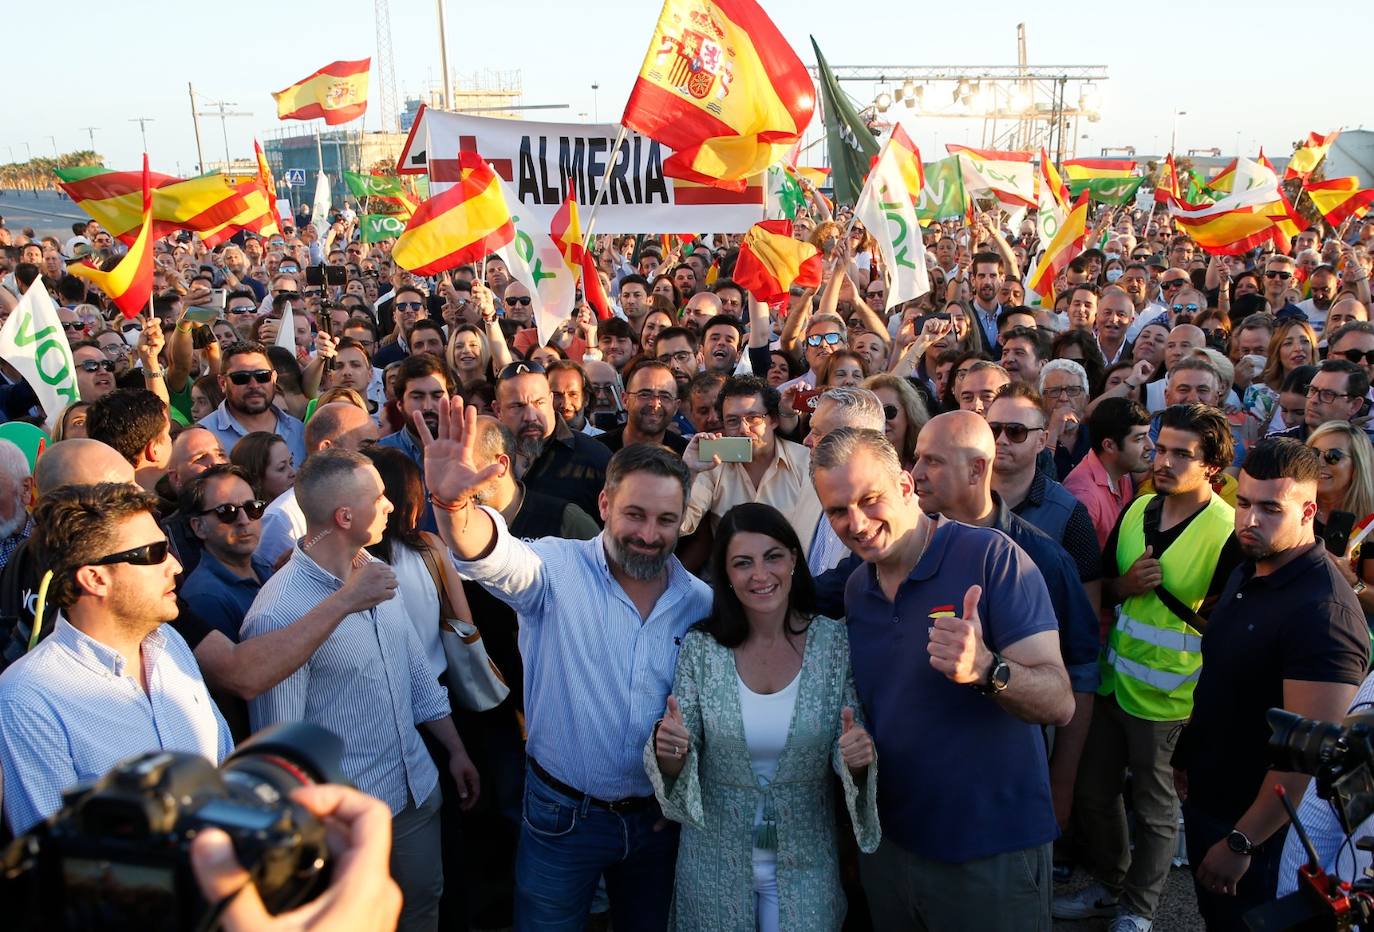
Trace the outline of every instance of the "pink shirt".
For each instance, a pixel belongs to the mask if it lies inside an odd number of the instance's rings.
[[[1089,513],[1101,547],[1105,547],[1108,538],[1122,510],[1134,495],[1133,484],[1129,475],[1122,476],[1118,488],[1113,486],[1110,477],[1095,451],[1090,451],[1070,473],[1063,482],[1064,487],[1085,505]]]

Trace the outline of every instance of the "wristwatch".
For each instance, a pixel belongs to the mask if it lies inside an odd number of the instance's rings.
[[[1233,852],[1237,854],[1248,856],[1252,855],[1256,847],[1243,832],[1233,829],[1226,838],[1226,842],[1229,849]]]
[[[986,695],[994,695],[1006,689],[1009,684],[1011,673],[1011,667],[1000,654],[993,652],[991,665],[986,678],[983,682],[973,684],[975,689],[980,693]]]

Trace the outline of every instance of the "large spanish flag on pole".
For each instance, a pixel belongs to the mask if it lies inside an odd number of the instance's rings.
[[[754,224],[746,234],[740,246],[733,279],[761,301],[770,303],[787,298],[793,284],[806,288],[815,288],[821,283],[823,268],[819,249],[813,245],[794,239],[792,235],[792,222],[785,220],[773,220]]]
[[[147,176],[152,187],[154,240],[181,229],[204,232],[231,221],[246,207],[242,195],[226,175],[214,174],[186,180],[150,172]],[[84,211],[125,244],[130,246],[144,225],[143,173],[132,171],[112,171],[102,168],[54,169],[63,191]]]
[[[367,101],[370,58],[355,61],[338,61],[330,64],[298,82],[272,95],[277,104],[278,118],[282,120],[293,119],[299,120],[322,119],[329,125],[343,124],[363,116]]]
[[[105,272],[88,263],[77,264],[67,267],[70,273],[95,285],[112,300],[126,318],[132,319],[148,308],[153,289],[153,251],[152,244],[154,240],[153,201],[147,154],[145,152],[143,167],[143,214],[141,227],[133,244],[112,270]]]
[[[475,152],[458,153],[462,180],[445,191],[419,204],[392,251],[394,262],[403,268],[421,275],[434,275],[461,265],[477,263],[512,240],[515,234],[513,219],[493,168]]]
[[[1297,228],[1275,178],[1265,184],[1229,195],[1212,204],[1192,205],[1180,200],[1170,201],[1168,208],[1179,231],[1189,234],[1204,251],[1214,254],[1240,254],[1269,241],[1277,242],[1284,239],[1287,230]]]
[[[762,173],[797,143],[814,114],[814,87],[809,73],[789,44],[754,0],[666,0],[622,118],[622,125],[671,147],[674,153],[663,163],[665,175],[736,191],[745,190],[747,179]]]

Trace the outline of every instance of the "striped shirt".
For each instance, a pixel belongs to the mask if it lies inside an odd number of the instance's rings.
[[[488,588],[517,612],[520,651],[524,662],[524,686],[529,755],[559,780],[598,799],[611,800],[654,793],[643,766],[643,748],[655,721],[661,717],[671,688],[682,636],[711,610],[711,590],[673,558],[669,560],[667,585],[646,620],[612,575],[607,562],[602,533],[587,541],[547,538],[525,544],[511,535],[499,513],[486,508],[498,528],[493,552],[479,561],[457,561],[460,574]]]
[[[360,789],[386,802],[396,815],[412,800],[418,807],[437,787],[438,773],[415,726],[450,715],[447,696],[431,672],[423,648],[399,598],[394,597],[371,609],[347,615],[305,664],[272,689],[249,702],[250,719],[253,731],[281,722],[310,721],[344,738],[343,773]],[[290,559],[263,587],[245,619],[241,632],[243,640],[287,627],[343,586],[342,581],[305,554],[297,543]]]
[[[0,767],[5,775],[4,812],[16,836],[60,809],[62,792],[79,781],[100,778],[118,762],[143,753],[160,750],[199,754],[218,764],[232,749],[231,734],[209,695],[189,646],[177,632],[164,623],[146,636],[141,645],[142,670],[148,686],[145,693],[136,671],[127,670],[124,656],[115,649],[82,633],[59,615],[52,633],[0,675]]]

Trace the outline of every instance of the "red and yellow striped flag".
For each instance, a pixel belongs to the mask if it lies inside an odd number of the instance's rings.
[[[901,125],[897,123],[892,130],[890,150],[907,192],[913,204],[919,202],[925,186],[924,169],[918,147]]]
[[[740,246],[734,272],[734,280],[761,301],[770,303],[787,297],[793,284],[807,289],[819,286],[822,276],[822,260],[818,247],[792,238],[792,221],[774,220],[754,224],[746,234]]]
[[[256,162],[258,167],[258,180],[263,188],[269,203],[274,224],[276,229],[268,233],[279,232],[282,226],[281,218],[277,206],[277,194],[274,181],[261,146],[255,138],[254,145]]]
[[[1303,189],[1327,222],[1337,229],[1347,218],[1364,216],[1374,203],[1374,189],[1360,189],[1358,176],[1348,176],[1305,184]]]
[[[1182,201],[1182,195],[1176,162],[1173,153],[1169,153],[1166,158],[1166,162],[1159,183],[1156,187],[1154,194],[1154,199],[1156,203],[1168,204],[1172,201]]]
[[[1065,160],[1063,164],[1064,173],[1070,181],[1101,179],[1130,178],[1134,176],[1137,164],[1134,159],[1081,158]]]
[[[610,304],[601,286],[593,254],[586,248],[581,226],[574,185],[570,181],[567,197],[552,219],[550,226],[550,237],[558,249],[565,263],[573,273],[574,281],[581,280],[584,296],[597,315],[598,320],[606,320],[612,315]]]
[[[1325,157],[1341,131],[1337,130],[1324,136],[1316,133],[1309,133],[1308,139],[1300,145],[1291,157],[1284,173],[1284,180],[1297,179],[1306,180]]]
[[[272,95],[277,105],[279,119],[306,120],[320,118],[328,125],[343,124],[363,116],[366,108],[368,93],[370,58],[360,60],[333,62],[298,82]]]
[[[142,199],[143,203],[142,223],[131,247],[114,268],[106,272],[89,263],[80,263],[67,267],[70,273],[89,282],[101,290],[115,303],[125,318],[131,319],[148,309],[153,289],[153,270],[154,212],[151,179],[148,167],[148,158],[145,152],[143,167]]]
[[[513,240],[515,231],[512,217],[496,175],[489,164],[475,152],[461,152],[458,156],[462,180],[443,192],[419,204],[393,248],[392,257],[398,266],[421,275],[432,275],[461,265],[476,263]]]
[[[242,196],[226,176],[215,174],[187,180],[149,172],[152,189],[154,240],[181,229],[203,232],[230,221],[244,209]],[[73,202],[122,242],[131,245],[143,225],[143,175],[139,172],[116,172],[101,168],[56,169],[60,186]]]
[[[212,248],[229,239],[241,230],[246,229],[264,236],[270,236],[280,232],[273,205],[261,183],[256,180],[246,179],[234,183],[243,201],[243,209],[228,222],[201,233],[201,237],[207,247]]]
[[[666,175],[736,191],[745,190],[747,179],[763,172],[797,143],[812,118],[815,103],[813,82],[805,66],[755,0],[666,0],[622,118],[622,125],[671,147],[674,153],[662,163]]]
[[[1052,306],[1054,297],[1054,283],[1059,273],[1082,252],[1087,234],[1087,219],[1090,202],[1089,191],[1085,190],[1080,195],[1065,221],[1046,249],[1028,284],[1041,298],[1043,306]]]
[[[1045,186],[1052,195],[1054,203],[1062,210],[1067,212],[1070,207],[1070,192],[1062,177],[1042,146],[1040,153],[1040,173],[1036,181]]]

